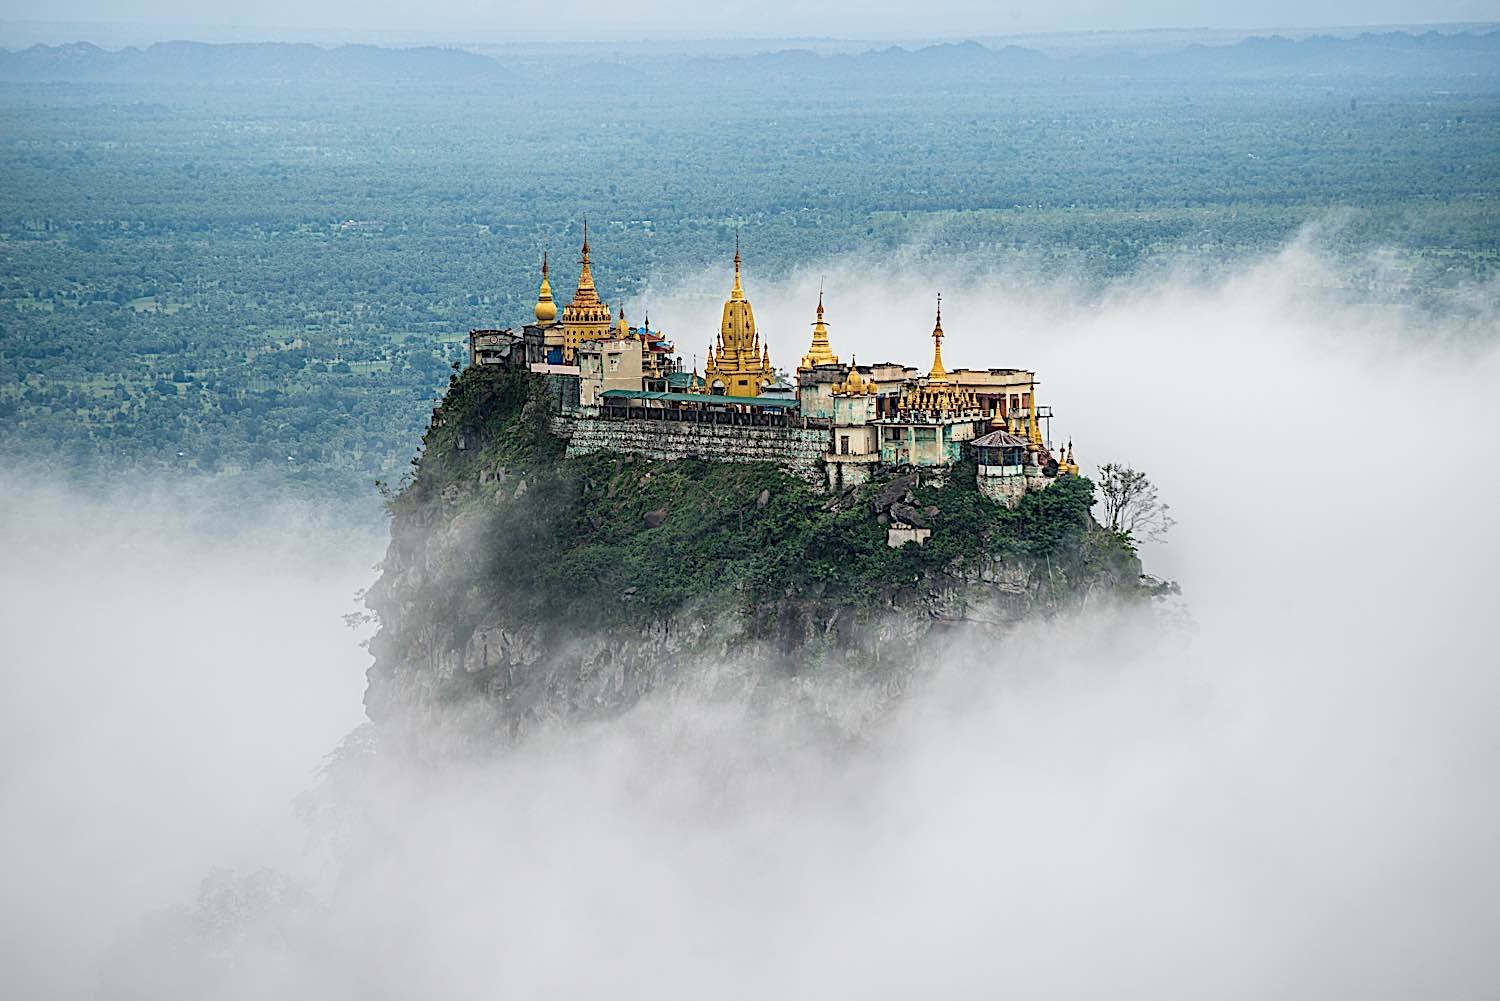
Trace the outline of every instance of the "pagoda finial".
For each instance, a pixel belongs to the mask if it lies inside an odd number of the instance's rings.
[[[941,342],[944,335],[941,325],[941,293],[938,292],[936,321],[932,335],[934,342],[934,359],[928,381],[932,384],[945,384],[947,380],[947,374],[941,358]]]
[[[573,301],[573,306],[602,306],[598,298],[594,280],[591,269],[590,252],[590,246],[587,233],[587,221],[585,217],[579,278]],[[605,316],[606,322],[608,317],[606,312]]]
[[[740,240],[738,232],[736,234],[736,245],[735,254],[733,259],[734,267],[734,283],[731,296],[741,298],[743,297],[743,290],[741,284],[741,267],[742,261],[740,251]]]

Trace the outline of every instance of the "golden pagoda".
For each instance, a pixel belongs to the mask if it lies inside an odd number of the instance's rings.
[[[838,396],[877,395],[877,384],[872,380],[867,382],[859,373],[856,360],[851,356],[850,368],[845,379],[832,385],[831,390],[832,395]]]
[[[544,328],[552,326],[556,320],[558,312],[553,296],[549,279],[549,270],[547,254],[544,250],[544,256],[541,268],[541,281],[538,294],[538,299],[534,311],[538,326]]]
[[[755,323],[753,309],[741,286],[741,258],[737,239],[734,261],[735,275],[730,297],[724,304],[719,335],[715,344],[711,345],[703,378],[709,393],[748,397],[758,396],[775,378],[767,347],[761,345]]]
[[[605,339],[609,336],[612,318],[609,308],[598,296],[591,270],[587,220],[584,224],[580,277],[573,298],[564,308],[562,314],[563,340],[563,361],[571,364],[583,340]]]
[[[1059,472],[1064,474],[1079,475],[1079,467],[1074,457],[1072,441],[1069,440],[1065,450],[1060,457],[1059,468]]]
[[[817,318],[813,326],[812,342],[808,352],[802,357],[801,368],[810,369],[822,364],[838,364],[838,358],[830,349],[827,326],[824,320],[823,291],[820,287],[816,314]]]
[[[979,405],[976,395],[971,391],[964,391],[954,386],[949,379],[941,355],[941,344],[944,334],[941,324],[941,296],[939,293],[935,326],[931,335],[934,342],[934,357],[930,372],[923,384],[901,393],[897,409],[922,411],[938,414],[949,414],[977,410]]]

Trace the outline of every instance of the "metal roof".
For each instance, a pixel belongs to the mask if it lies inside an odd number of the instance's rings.
[[[703,394],[612,389],[604,391],[600,396],[613,400],[640,400],[672,402],[743,405],[777,409],[787,409],[799,406],[799,401],[795,399],[785,399],[761,396],[751,397],[741,397],[713,394]]]
[[[997,430],[974,440],[970,443],[976,447],[1029,446],[1029,441],[1004,430]]]

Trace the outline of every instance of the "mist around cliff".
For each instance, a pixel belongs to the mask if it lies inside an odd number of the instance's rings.
[[[1229,275],[1200,275],[1170,264],[1080,303],[1065,280],[1001,273],[944,292],[948,363],[1034,366],[1083,465],[1125,460],[1151,473],[1179,521],[1165,545],[1143,547],[1146,569],[1181,581],[1186,605],[1174,614],[1138,616],[1107,609],[1025,627],[1003,645],[962,639],[931,651],[932,670],[878,729],[837,747],[749,704],[650,701],[617,720],[549,734],[499,758],[430,767],[394,762],[365,728],[324,759],[359,720],[360,634],[339,621],[379,554],[379,539],[326,547],[317,519],[243,505],[243,528],[226,536],[187,530],[181,501],[140,496],[128,482],[105,503],[57,493],[31,474],[3,478],[5,689],[0,815],[9,833],[3,965],[24,996],[252,998],[289,994],[328,997],[668,996],[1437,997],[1488,995],[1499,982],[1499,842],[1500,690],[1492,639],[1500,369],[1500,289],[1471,286],[1445,304],[1352,305],[1314,245],[1305,241]],[[824,273],[862,277],[828,298],[835,350],[926,363],[930,316],[918,307],[936,277],[836,261]],[[816,276],[750,285],[778,362],[801,349],[773,302]]]

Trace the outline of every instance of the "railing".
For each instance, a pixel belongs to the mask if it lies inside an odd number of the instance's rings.
[[[797,413],[694,409],[633,406],[606,401],[601,408],[601,417],[610,420],[639,420],[737,427],[797,428],[805,429],[830,429],[833,421],[823,418],[805,417]]]

